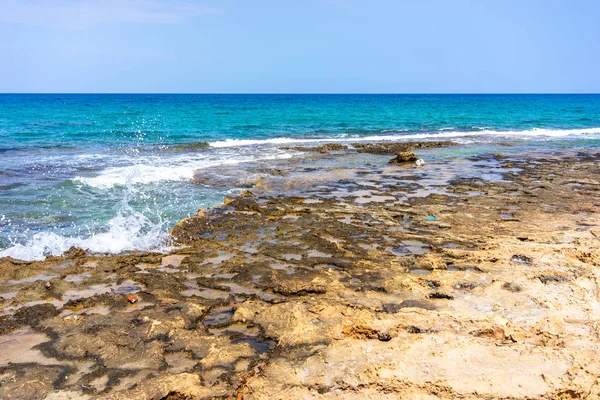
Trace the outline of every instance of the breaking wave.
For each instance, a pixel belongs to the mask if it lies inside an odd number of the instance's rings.
[[[353,138],[345,137],[317,138],[293,138],[287,137],[257,140],[249,139],[227,139],[218,141],[210,142],[209,145],[214,148],[222,148],[246,146],[259,145],[280,145],[304,143],[343,142],[386,141],[421,140],[430,140],[459,138],[486,137],[528,138],[535,137],[549,137],[554,138],[567,137],[579,135],[596,135],[600,134],[600,127],[596,128],[576,129],[555,129],[535,128],[528,130],[494,130],[477,128],[479,130],[469,131],[465,131],[446,129],[435,132],[411,133],[404,133],[407,131],[399,131],[395,134],[362,136]],[[391,133],[394,131],[385,131],[385,133]]]
[[[149,250],[161,252],[168,251],[170,247],[170,237],[166,230],[165,223],[161,221],[155,223],[141,213],[134,210],[129,206],[126,200],[124,200],[116,216],[109,220],[102,232],[92,233],[88,238],[74,237],[67,237],[51,232],[41,232],[36,234],[24,244],[17,244],[0,252],[0,258],[9,256],[21,260],[30,261],[43,260],[49,255],[59,256],[72,247],[78,247],[93,253],[107,253],[116,254],[128,251],[144,251]]]

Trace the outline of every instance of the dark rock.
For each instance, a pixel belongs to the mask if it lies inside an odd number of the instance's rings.
[[[80,258],[86,257],[87,253],[83,249],[75,247],[72,247],[63,253],[63,257],[67,259],[71,259]]]
[[[444,293],[436,292],[435,292],[428,295],[428,298],[433,299],[441,299],[452,300],[455,298],[452,296]]]
[[[191,143],[181,144],[168,147],[172,150],[179,151],[192,150],[208,149],[210,146],[208,142],[194,142],[196,143]]]
[[[519,285],[515,283],[511,283],[507,282],[502,285],[502,287],[503,289],[514,292],[518,292],[522,291],[522,287]]]
[[[58,315],[59,312],[54,305],[48,303],[44,304],[41,304],[25,308],[21,308],[15,313],[14,317],[17,322],[35,327],[43,320],[48,318],[52,318]]]
[[[307,152],[318,152],[323,154],[327,153],[331,151],[340,151],[347,150],[348,146],[340,144],[331,143],[321,145],[309,147],[297,146],[287,146],[279,147],[279,149],[284,150],[291,150]]]
[[[538,276],[538,278],[541,282],[545,284],[552,283],[560,283],[569,280],[569,276],[555,274],[553,275],[544,275]]]
[[[512,263],[521,264],[525,265],[530,266],[533,264],[533,259],[530,257],[523,255],[513,255],[510,260]]]
[[[405,329],[408,333],[415,334],[434,333],[436,333],[436,331],[431,329],[426,329],[420,328],[416,326],[412,325],[409,325],[405,327]]]
[[[412,142],[390,143],[355,143],[351,145],[361,153],[379,154],[383,155],[392,154],[397,154],[403,152],[409,152],[414,149],[436,148],[450,146],[457,146],[460,144],[450,141],[441,141],[437,142]]]
[[[401,152],[397,154],[397,155],[394,159],[390,160],[389,163],[394,164],[399,164],[403,163],[414,162],[418,160],[418,157],[412,152]]]

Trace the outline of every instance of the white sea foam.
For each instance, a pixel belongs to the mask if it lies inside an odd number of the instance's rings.
[[[233,159],[229,159],[224,156],[218,158],[206,159],[199,159],[189,156],[181,157],[177,159],[173,158],[160,158],[143,160],[141,163],[128,166],[108,168],[99,172],[98,176],[90,177],[76,177],[72,180],[96,188],[105,189],[120,185],[146,184],[155,183],[163,181],[176,181],[191,180],[197,170],[219,166],[230,165],[234,165],[247,162],[276,159],[285,159],[294,156],[290,153],[275,153],[270,155],[245,157],[237,156]]]
[[[154,223],[140,213],[134,210],[125,201],[117,215],[109,221],[103,231],[84,238],[80,237],[65,237],[52,232],[43,232],[36,234],[25,244],[17,244],[0,252],[0,258],[9,256],[14,258],[28,261],[41,260],[50,255],[60,255],[73,246],[84,249],[93,253],[109,253],[116,254],[128,251],[140,251],[149,250],[162,252],[169,250],[169,235],[165,231],[162,223]]]
[[[374,135],[351,138],[346,137],[318,138],[292,138],[286,137],[260,140],[242,139],[228,139],[220,141],[210,142],[209,145],[214,148],[220,148],[235,147],[257,145],[279,145],[309,143],[337,142],[391,141],[448,139],[479,136],[484,137],[494,136],[495,137],[510,137],[514,138],[547,137],[556,138],[573,136],[578,135],[596,135],[600,134],[600,127],[595,128],[575,129],[548,129],[536,128],[529,130],[512,130],[500,131],[485,129],[469,132],[453,130],[443,130],[433,133],[396,134],[394,135]],[[388,133],[392,131],[385,131]]]

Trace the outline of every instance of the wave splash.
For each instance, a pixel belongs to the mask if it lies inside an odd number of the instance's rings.
[[[339,142],[389,141],[415,140],[429,140],[455,138],[472,137],[480,136],[483,137],[489,136],[496,137],[526,138],[535,137],[548,137],[557,138],[578,135],[595,135],[600,134],[600,127],[597,128],[573,129],[555,129],[535,128],[528,130],[504,130],[504,131],[481,128],[471,131],[466,131],[456,130],[452,128],[442,128],[436,132],[432,133],[400,133],[405,131],[401,130],[395,131],[398,134],[388,135],[374,135],[350,138],[346,137],[316,138],[295,138],[285,137],[259,140],[247,139],[227,139],[208,143],[213,148],[224,148],[257,145],[278,145],[304,143]],[[383,133],[390,133],[394,131],[388,130]]]
[[[100,172],[97,176],[91,177],[77,177],[73,178],[74,182],[101,189],[108,189],[118,185],[123,186],[139,184],[149,184],[166,181],[178,181],[191,180],[197,170],[220,166],[241,164],[246,162],[270,160],[291,158],[294,154],[288,153],[254,157],[235,157],[235,159],[228,159],[224,157],[217,159],[202,159],[198,160],[190,157],[174,160],[169,158],[160,160],[148,160],[144,162],[128,166],[108,168]],[[166,162],[170,163],[167,165],[155,165]]]
[[[0,252],[0,258],[9,256],[13,258],[28,261],[40,261],[51,255],[59,256],[72,247],[77,247],[93,253],[106,253],[117,254],[129,251],[151,251],[165,252],[170,249],[170,236],[166,231],[163,220],[155,223],[141,213],[135,210],[130,206],[125,197],[116,216],[109,220],[102,232],[92,233],[88,238],[62,236],[52,232],[42,232],[36,234],[24,244],[16,244],[9,248]]]

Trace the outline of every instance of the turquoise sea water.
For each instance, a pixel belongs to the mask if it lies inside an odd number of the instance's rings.
[[[61,95],[8,95],[0,95],[0,256],[10,255],[21,259],[39,259],[48,254],[59,254],[73,244],[93,251],[117,253],[137,249],[159,249],[168,243],[166,232],[177,220],[196,212],[198,207],[219,204],[225,195],[237,191],[236,187],[214,187],[190,183],[196,172],[225,165],[238,165],[242,176],[246,163],[291,158],[292,152],[278,149],[278,145],[290,143],[375,141],[384,140],[455,140],[485,152],[500,142],[513,142],[511,150],[580,147],[597,147],[600,143],[600,95]]]

